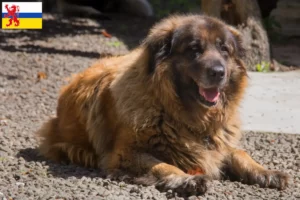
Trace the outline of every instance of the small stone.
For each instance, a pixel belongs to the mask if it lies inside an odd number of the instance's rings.
[[[16,185],[19,186],[25,186],[25,183],[20,182],[16,182]]]
[[[279,164],[281,162],[278,160],[274,159],[273,162],[275,164]]]
[[[300,167],[300,160],[297,160],[296,162],[296,166]]]
[[[228,200],[232,200],[233,199],[232,195],[231,195],[227,196],[227,198]]]
[[[139,193],[141,191],[136,187],[132,187],[130,191],[130,193]]]
[[[103,185],[104,187],[109,185],[110,184],[106,181],[103,181]]]
[[[5,152],[10,153],[11,151],[8,147],[2,146],[0,147],[0,151],[1,151]]]
[[[20,175],[16,174],[13,175],[13,176],[16,181],[17,179],[17,181],[21,179]]]
[[[189,198],[188,196],[188,200],[198,200],[198,197],[194,196],[190,196]]]

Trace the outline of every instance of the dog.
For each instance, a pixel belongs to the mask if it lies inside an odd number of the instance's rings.
[[[69,84],[63,87],[58,101],[57,116],[44,124],[37,133],[40,138],[39,150],[46,158],[59,162],[66,161],[83,166],[99,168],[114,177],[132,174],[134,183],[145,185],[155,185],[160,191],[172,190],[180,194],[196,195],[206,193],[208,180],[219,179],[227,172],[247,184],[257,184],[262,187],[283,189],[288,186],[289,176],[283,172],[267,170],[251,158],[246,152],[238,147],[241,134],[238,109],[247,87],[248,76],[243,60],[245,54],[242,37],[238,30],[218,19],[204,15],[190,14],[176,14],[161,20],[154,25],[140,45],[126,55],[105,57],[100,59],[91,66],[76,75]]]

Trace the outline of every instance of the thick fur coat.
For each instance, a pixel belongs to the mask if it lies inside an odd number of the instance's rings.
[[[246,153],[238,148],[238,142],[241,136],[238,110],[247,84],[247,73],[242,60],[244,53],[241,36],[237,30],[215,18],[197,15],[175,15],[158,22],[150,31],[147,37],[139,47],[124,56],[102,58],[92,66],[77,74],[68,85],[63,87],[58,101],[57,116],[45,123],[38,133],[41,138],[40,152],[49,159],[57,161],[66,161],[85,166],[100,168],[108,173],[120,171],[135,175],[135,182],[147,185],[155,184],[161,190],[172,189],[179,193],[200,194],[206,191],[206,181],[211,178],[219,178],[226,171],[248,184],[258,184],[263,187],[286,188],[289,176],[281,172],[268,170],[257,163]]]

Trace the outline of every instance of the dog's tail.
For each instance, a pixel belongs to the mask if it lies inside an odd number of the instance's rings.
[[[91,149],[87,149],[78,145],[66,142],[62,139],[58,127],[58,118],[52,118],[47,122],[35,133],[38,138],[40,143],[38,148],[40,154],[48,159],[52,160],[56,162],[64,162],[68,161],[72,163],[87,167],[98,168],[98,157],[95,152]]]

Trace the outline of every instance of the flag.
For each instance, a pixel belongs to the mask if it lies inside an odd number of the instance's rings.
[[[42,29],[42,2],[2,2],[2,29]]]

